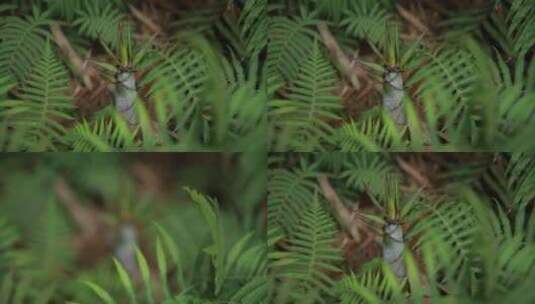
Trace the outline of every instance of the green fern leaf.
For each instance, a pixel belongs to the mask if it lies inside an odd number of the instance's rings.
[[[290,150],[310,150],[321,149],[325,143],[332,143],[333,128],[329,125],[329,120],[339,120],[338,111],[341,107],[339,98],[333,94],[336,83],[336,74],[334,69],[325,58],[316,40],[309,58],[303,64],[297,77],[292,83],[289,89],[288,100],[275,100],[271,102],[271,113],[274,129],[290,130],[290,134],[293,134],[293,140],[290,144]]]
[[[314,293],[317,297],[317,301],[324,302],[320,296],[320,293],[327,295],[333,295],[334,280],[325,272],[339,272],[340,270],[337,265],[341,258],[339,250],[333,246],[335,240],[336,226],[334,221],[321,205],[317,197],[308,206],[302,216],[300,222],[293,233],[290,237],[288,251],[271,253],[271,258],[275,260],[271,263],[271,269],[279,279],[290,284],[295,284],[296,289],[291,295],[297,299],[302,299]]]
[[[345,10],[345,17],[340,24],[343,27],[345,27],[348,34],[360,39],[366,39],[375,44],[382,44],[386,35],[387,29],[387,23],[390,17],[386,10],[382,8],[380,3],[371,3],[367,1],[353,1],[350,6],[349,9]]]
[[[6,18],[5,22],[0,29],[0,75],[10,75],[19,81],[25,79],[36,59],[40,58],[46,43],[46,38],[50,35],[43,27],[49,24],[50,21],[47,13],[40,13],[34,6],[33,15],[23,18],[12,16]]]
[[[63,135],[66,131],[60,121],[71,120],[72,101],[68,94],[69,88],[69,80],[66,69],[56,58],[49,43],[46,43],[41,58],[34,66],[31,73],[21,89],[20,100],[9,101],[0,108],[6,123],[15,129],[21,130],[24,137],[25,148],[29,150],[38,150],[55,149],[56,143],[64,143]]]
[[[119,37],[119,24],[124,15],[111,3],[99,1],[87,1],[85,7],[85,9],[77,11],[79,16],[73,23],[73,25],[78,26],[80,33],[94,40],[101,39],[103,43],[109,45],[113,48],[118,47]]]
[[[297,74],[301,65],[308,58],[312,48],[314,39],[317,35],[317,33],[308,28],[318,22],[311,16],[306,16],[300,18],[290,19],[286,17],[274,17],[271,23],[271,28],[269,34],[268,56],[267,63],[270,76],[268,77],[272,82],[276,82],[293,80]]]

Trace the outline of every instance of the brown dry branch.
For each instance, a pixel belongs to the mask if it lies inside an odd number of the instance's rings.
[[[50,26],[53,37],[54,40],[64,54],[68,59],[72,66],[73,72],[75,75],[81,78],[84,84],[87,89],[92,90],[93,88],[93,83],[91,79],[97,76],[98,72],[81,59],[81,58],[72,47],[68,40],[65,36],[60,27],[58,23],[54,22]]]
[[[323,42],[333,58],[338,64],[342,72],[349,80],[352,85],[356,90],[360,90],[360,83],[358,77],[360,75],[367,74],[357,63],[358,59],[356,57],[352,60],[345,54],[339,46],[331,32],[330,32],[326,23],[322,22],[317,26],[321,36]]]
[[[143,24],[152,32],[156,34],[160,34],[162,31],[161,27],[153,21],[148,17],[143,14],[143,13],[132,5],[128,5],[128,6],[134,17],[140,21]]]
[[[400,5],[396,4],[397,11],[398,11],[401,17],[402,17],[406,20],[413,26],[422,33],[426,35],[431,35],[432,33],[430,29],[417,17],[408,10],[404,8]]]
[[[90,264],[101,257],[110,253],[113,241],[113,237],[111,227],[100,218],[99,214],[96,210],[83,206],[81,201],[66,181],[62,179],[58,179],[54,185],[54,189],[59,201],[67,210],[79,228],[79,234],[74,237],[74,246],[77,250],[79,259],[82,263]]]
[[[342,202],[331,185],[327,177],[323,175],[318,177],[319,183],[325,197],[335,211],[339,220],[342,225],[350,234],[355,241],[360,242],[360,236],[358,231],[358,227],[354,221],[353,222],[354,216],[352,213]]]
[[[411,164],[400,157],[396,157],[396,161],[401,169],[405,172],[422,188],[430,188],[433,186],[432,185],[428,177],[426,176],[419,170]]]

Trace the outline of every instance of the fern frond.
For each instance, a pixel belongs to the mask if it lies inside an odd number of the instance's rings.
[[[302,163],[300,168],[291,171],[282,169],[278,169],[270,171],[270,177],[268,181],[268,217],[269,227],[268,235],[272,233],[276,230],[284,235],[292,234],[299,221],[300,214],[313,199],[315,190],[317,187],[315,183],[315,169]]]
[[[68,94],[69,88],[68,74],[65,68],[56,58],[49,43],[46,43],[40,60],[36,62],[29,77],[25,82],[21,90],[20,100],[11,101],[3,105],[1,116],[3,116],[6,123],[14,129],[22,130],[23,135],[19,135],[24,137],[25,149],[34,150],[38,150],[55,149],[56,142],[64,142],[63,134],[66,132],[64,127],[58,120],[71,120],[70,111],[72,107],[71,98]]]
[[[386,201],[389,197],[388,184],[384,182],[387,176],[395,177],[396,170],[384,155],[377,153],[357,153],[349,155],[344,165],[344,169],[339,177],[345,180],[346,185],[358,191],[367,192],[382,201]]]
[[[535,158],[529,154],[524,154],[516,153],[518,154],[513,154],[508,166],[506,173],[509,177],[507,183],[508,187],[513,191],[513,205],[521,208],[527,205],[535,199]]]
[[[103,117],[91,122],[84,120],[73,127],[67,137],[74,151],[81,152],[109,152],[121,149],[130,149],[134,147],[134,134],[129,130],[127,122],[117,117],[111,119]]]
[[[530,50],[535,44],[535,39],[532,34],[535,29],[535,10],[531,4],[524,0],[514,0],[509,3],[506,13],[501,13],[493,12],[487,20],[483,24],[484,28],[506,53],[513,56],[521,56]]]
[[[427,243],[440,248],[441,259],[439,264],[434,268],[444,268],[448,278],[454,281],[463,279],[467,277],[472,279],[466,284],[475,284],[473,276],[481,270],[479,263],[480,259],[476,254],[474,248],[477,238],[479,237],[480,227],[474,208],[468,202],[454,200],[447,202],[443,202],[437,205],[431,205],[422,202],[420,211],[427,215],[426,221],[418,221],[418,216],[411,217],[415,224],[411,228],[407,236],[408,239],[419,235],[414,248],[420,249],[423,244]]]
[[[233,51],[239,54],[239,58],[249,58],[254,55],[260,54],[265,48],[267,44],[270,19],[267,14],[267,0],[254,0],[247,1],[241,10],[238,19],[230,13],[224,15],[221,21],[216,23],[217,29],[225,36],[227,41],[232,45]]]
[[[415,92],[417,96],[423,96],[429,94],[440,100],[439,107],[439,111],[436,115],[440,117],[447,115],[447,127],[455,123],[467,108],[471,106],[469,102],[475,89],[475,83],[477,80],[476,68],[474,64],[474,60],[470,53],[460,48],[452,47],[447,47],[434,52],[427,50],[422,50],[422,55],[430,62],[418,68],[408,81],[407,86],[417,88]]]
[[[346,33],[354,37],[361,39],[366,39],[377,45],[382,45],[387,32],[387,24],[390,17],[387,11],[382,8],[380,2],[371,3],[368,1],[355,1],[350,4],[350,7],[346,10],[343,18],[340,24],[341,26],[346,28]]]
[[[43,279],[51,279],[60,277],[74,265],[74,251],[70,244],[71,228],[55,201],[51,200],[47,204],[45,208],[37,222],[38,229],[32,232],[30,246],[33,267],[29,271],[35,279],[42,276]]]
[[[254,0],[252,1],[246,1],[240,16],[241,31],[241,35],[246,43],[246,53],[251,55],[254,54],[258,54],[265,49],[268,39],[268,31],[270,24],[270,20],[267,15],[267,0]]]
[[[309,58],[315,38],[317,38],[317,33],[309,28],[309,27],[318,23],[312,16],[305,16],[292,19],[279,16],[281,17],[273,17],[269,34],[268,55],[266,64],[268,67],[270,78],[274,82],[289,81],[294,79],[305,60]]]
[[[332,143],[332,136],[334,132],[328,121],[339,119],[338,111],[341,107],[339,97],[333,93],[336,83],[336,74],[334,69],[326,59],[316,40],[310,55],[300,68],[300,72],[290,86],[287,100],[276,100],[271,103],[271,111],[273,127],[277,129],[288,130],[293,136],[290,146],[290,150],[301,150],[305,151],[321,149],[327,143]]]
[[[0,75],[11,75],[13,79],[20,81],[26,78],[37,58],[41,58],[41,54],[45,46],[48,33],[44,28],[50,21],[47,13],[40,13],[34,5],[33,15],[23,18],[12,16],[7,17],[4,24],[0,29]]]
[[[351,120],[337,129],[337,136],[338,145],[343,152],[357,152],[362,151],[377,152],[385,150],[402,150],[406,149],[406,144],[402,137],[403,135],[394,122],[391,117],[384,113],[381,120],[381,116],[371,115],[364,118],[359,122]]]
[[[6,271],[12,261],[14,250],[13,246],[19,239],[19,234],[15,227],[11,225],[6,218],[0,216],[0,270]]]
[[[202,107],[201,103],[203,90],[207,81],[207,71],[202,54],[190,48],[179,48],[170,53],[164,52],[158,52],[154,54],[154,60],[157,62],[145,76],[142,80],[142,85],[152,84],[148,94],[153,97],[156,92],[172,90],[173,95],[177,96],[179,100],[173,100],[168,102],[177,104],[175,110],[178,116],[178,127],[183,127]]]
[[[396,280],[393,273],[387,266],[378,261],[373,261],[366,265],[365,270],[358,274],[353,273],[344,277],[337,285],[337,290],[342,304],[373,303],[398,303],[403,302],[404,298],[402,291],[402,286],[400,282]]]
[[[86,2],[83,10],[78,11],[78,17],[74,20],[73,25],[78,26],[79,32],[94,40],[101,39],[103,43],[110,45],[113,49],[117,47],[119,39],[119,24],[124,15],[112,4],[114,3],[99,1],[89,1]]]
[[[333,295],[334,280],[327,273],[335,273],[340,271],[337,265],[341,258],[339,250],[333,246],[335,240],[336,226],[334,221],[330,215],[324,209],[316,196],[313,201],[309,203],[301,217],[299,223],[294,232],[290,235],[289,242],[288,251],[282,252],[275,252],[271,254],[271,258],[275,260],[271,263],[271,269],[280,280],[295,287],[291,295],[293,300],[304,299],[314,293],[316,299],[313,300],[321,303],[325,302],[321,295]]]

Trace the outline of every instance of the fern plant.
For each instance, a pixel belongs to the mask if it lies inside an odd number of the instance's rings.
[[[119,38],[119,25],[120,21],[123,17],[119,10],[116,9],[112,3],[100,1],[91,1],[89,2],[85,2],[85,9],[80,11],[79,16],[73,23],[73,25],[79,27],[79,32],[93,39],[101,39],[104,43],[108,44],[113,48],[117,47]]]
[[[46,41],[49,34],[44,28],[50,21],[48,14],[40,12],[35,6],[32,15],[25,18],[11,16],[6,18],[0,29],[0,40],[1,44],[0,53],[0,73],[4,75],[9,75],[13,78],[19,81],[25,79],[36,59],[41,57],[40,55],[45,47]]]
[[[271,105],[272,109],[271,112],[273,124],[273,128],[284,130],[282,132],[291,134],[294,139],[294,147],[289,147],[290,150],[313,150],[320,149],[322,142],[326,142],[330,141],[333,131],[327,121],[337,119],[337,110],[339,109],[338,98],[332,94],[335,84],[333,80],[335,73],[323,56],[316,41],[313,47],[310,56],[304,64],[299,75],[292,83],[288,91],[287,100],[280,100],[274,101]],[[275,143],[274,146],[276,150],[286,150],[285,143]]]
[[[377,154],[361,153],[353,154],[333,153],[328,155],[317,153],[313,154],[296,154],[274,159],[273,180],[278,180],[289,170],[295,170],[297,160],[313,162],[319,183],[315,185],[311,180],[310,188],[320,190],[326,201],[314,199],[303,207],[298,204],[300,195],[309,195],[311,190],[303,188],[293,195],[293,200],[280,201],[270,206],[275,211],[283,209],[278,204],[296,205],[298,209],[290,217],[278,212],[271,213],[270,221],[274,227],[295,227],[295,234],[271,234],[268,239],[271,252],[271,272],[274,300],[313,303],[331,302],[352,303],[416,303],[423,302],[476,303],[498,299],[530,303],[532,296],[527,294],[525,288],[533,275],[533,199],[531,165],[534,156],[525,154],[480,154],[471,160],[458,154],[436,154],[429,160],[422,154]],[[339,222],[334,231],[312,237],[313,233],[328,224],[318,218],[315,225],[308,223],[319,206],[322,214],[327,211]],[[462,166],[471,166],[478,162],[482,169],[469,171],[472,176],[469,182],[458,182],[451,177]],[[325,261],[321,275],[310,269],[320,256],[331,256],[336,265]],[[421,171],[421,166],[432,167],[432,162],[453,163],[434,173]],[[314,245],[329,244],[324,252],[338,252],[338,258],[312,250]],[[299,282],[317,282],[314,291],[299,289]],[[277,199],[287,188],[271,189],[270,197]],[[335,283],[335,289],[325,293],[321,288],[326,282]],[[426,178],[431,178],[432,188],[427,185],[420,187]],[[518,199],[511,198],[512,193],[520,193]],[[326,239],[336,231],[339,237]],[[435,176],[451,176],[439,180]],[[492,162],[493,157],[504,162]],[[412,165],[406,166],[409,159],[413,160]]]
[[[7,92],[10,100],[19,100],[23,88],[28,79],[38,76],[32,68],[49,38],[56,59],[70,70],[70,87],[64,92],[51,92],[50,99],[69,99],[72,110],[67,111],[74,121],[65,121],[66,117],[49,119],[48,132],[42,143],[29,142],[27,131],[12,127],[11,114],[26,111],[27,101],[1,105],[10,109],[2,118],[3,137],[11,137],[4,149],[19,150],[67,150],[90,151],[143,150],[185,151],[200,150],[262,150],[266,143],[255,139],[266,136],[266,102],[273,96],[266,83],[266,69],[263,63],[270,20],[267,1],[257,1],[241,4],[230,1],[216,4],[206,3],[200,6],[217,12],[207,24],[207,30],[196,34],[166,19],[179,19],[179,23],[190,17],[204,20],[201,7],[188,9],[186,16],[176,11],[159,8],[154,11],[158,16],[145,18],[146,11],[142,5],[118,1],[40,1],[28,3],[16,1],[2,8],[0,19],[0,63],[4,73],[18,83]],[[112,103],[128,124],[128,130],[124,129],[107,105]],[[231,78],[230,73],[240,73],[247,76],[237,81]],[[50,117],[44,109],[39,117]],[[227,74],[229,65],[233,71]],[[147,30],[158,33],[147,34]]]
[[[215,303],[219,301],[227,301],[239,303],[266,303],[267,286],[264,275],[266,270],[265,253],[265,248],[261,243],[252,245],[252,232],[244,236],[233,245],[229,251],[225,252],[223,235],[221,234],[222,228],[218,218],[215,202],[194,190],[188,189],[192,198],[197,204],[209,228],[213,243],[204,249],[204,253],[210,257],[213,268],[211,280],[216,284],[214,290],[195,290],[195,284],[191,280],[186,280],[182,272],[186,265],[181,264],[179,247],[162,227],[157,224],[158,234],[155,247],[159,281],[158,285],[162,290],[158,291],[161,295],[159,300],[156,298],[154,284],[146,258],[140,250],[136,248],[136,258],[144,288],[142,292],[134,290],[134,281],[119,260],[114,259],[114,265],[124,290],[128,296],[129,303],[137,303],[142,300],[151,303]],[[117,303],[112,295],[92,281],[83,282],[105,303]],[[177,268],[177,280],[183,284],[182,291],[177,293],[175,287],[169,285],[169,269]]]
[[[271,264],[271,269],[275,274],[277,280],[286,286],[280,288],[281,292],[274,296],[278,303],[284,303],[300,301],[312,303],[320,303],[325,302],[325,296],[333,295],[332,290],[334,282],[325,272],[337,273],[339,269],[336,264],[340,259],[339,251],[332,247],[335,234],[335,225],[333,221],[320,204],[317,197],[307,205],[307,209],[300,218],[295,230],[289,237],[289,244],[284,252],[272,252],[269,257],[274,260]]]
[[[64,154],[60,159],[53,154],[18,154],[0,160],[2,172],[12,171],[10,175],[1,174],[0,204],[3,214],[0,224],[0,299],[7,303],[52,303],[56,302],[95,303],[267,303],[267,250],[263,234],[264,228],[260,211],[264,193],[260,190],[263,178],[251,163],[257,156],[202,154],[153,154],[169,158],[165,167],[168,175],[164,181],[173,189],[161,191],[146,185],[135,172],[142,166],[147,170],[152,170],[150,156],[139,154]],[[184,185],[193,185],[217,195],[218,200],[191,188],[182,191]],[[182,162],[181,172],[177,172],[169,163]],[[223,176],[228,181],[218,186],[215,182]],[[162,173],[162,167],[153,172]],[[242,189],[245,181],[248,189]]]
[[[293,25],[293,32],[280,30],[286,38],[295,36],[296,46],[274,35],[267,48],[273,50],[268,61],[279,62],[286,56],[291,59],[283,64],[287,71],[271,68],[278,98],[286,96],[294,81],[300,77],[296,71],[313,66],[311,62],[304,62],[313,39],[319,35],[312,25],[321,24],[318,28],[321,38],[319,48],[328,50],[329,64],[339,67],[342,75],[332,74],[328,78],[340,89],[333,94],[340,97],[341,114],[327,123],[336,130],[336,141],[320,143],[306,150],[341,150],[348,151],[413,150],[456,151],[493,150],[493,146],[508,151],[531,151],[534,147],[519,140],[532,132],[533,105],[528,105],[523,98],[531,99],[532,87],[521,91],[511,83],[502,85],[498,74],[522,78],[531,84],[533,64],[527,61],[533,56],[528,50],[534,41],[526,36],[532,27],[531,21],[532,8],[524,1],[485,2],[478,6],[467,4],[456,10],[441,7],[415,6],[396,4],[390,1],[363,1],[352,3],[345,1],[332,1],[326,4],[315,1],[302,1],[294,6],[280,0],[279,16],[281,27],[299,16],[312,16],[313,24]],[[278,124],[277,118],[292,110],[298,103],[286,103],[284,113],[279,109],[270,109],[274,127]],[[300,139],[280,128],[271,136],[299,143]],[[431,20],[430,14],[436,10],[442,11],[443,15]],[[317,121],[309,120],[308,126],[313,126]],[[497,72],[505,67],[509,72]],[[517,67],[525,72],[514,71]],[[521,126],[514,121],[523,121]]]
[[[47,41],[40,60],[35,63],[31,73],[21,89],[20,100],[13,100],[3,104],[2,115],[6,124],[17,131],[18,135],[24,138],[21,148],[25,150],[43,150],[54,149],[56,142],[64,142],[63,137],[65,128],[60,121],[67,121],[72,119],[71,112],[72,107],[71,100],[67,93],[69,89],[67,72],[64,66],[56,59],[51,46]]]

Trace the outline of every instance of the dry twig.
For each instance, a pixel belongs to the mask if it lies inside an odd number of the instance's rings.
[[[91,78],[96,76],[98,74],[96,70],[86,65],[72,47],[68,40],[63,33],[59,25],[55,22],[50,25],[51,31],[53,35],[54,40],[60,48],[61,50],[67,57],[72,66],[74,74],[75,74],[81,78],[86,88],[93,90],[93,84]]]
[[[353,222],[354,215],[345,206],[340,199],[330,184],[328,178],[322,174],[318,179],[321,188],[323,192],[324,197],[328,200],[332,207],[336,212],[341,223],[346,229],[350,234],[354,240],[358,242],[360,238],[358,231],[358,226]]]
[[[396,160],[401,169],[407,173],[409,175],[417,182],[420,187],[425,188],[429,188],[431,187],[431,183],[428,178],[412,165],[405,161],[400,157],[398,156]]]
[[[162,30],[159,25],[154,22],[140,11],[137,9],[132,5],[128,5],[128,6],[134,17],[135,17],[142,23],[150,29],[153,33],[158,34],[162,32]]]
[[[396,3],[396,7],[400,15],[405,19],[412,25],[421,32],[426,35],[428,35],[432,34],[431,30],[413,14],[409,11],[405,9],[400,5]]]
[[[337,61],[344,75],[348,78],[352,85],[356,90],[360,90],[360,83],[358,79],[358,75],[363,73],[357,64],[356,57],[352,62],[349,58],[341,49],[330,31],[325,23],[321,23],[317,26],[319,31],[323,42],[333,58]]]

